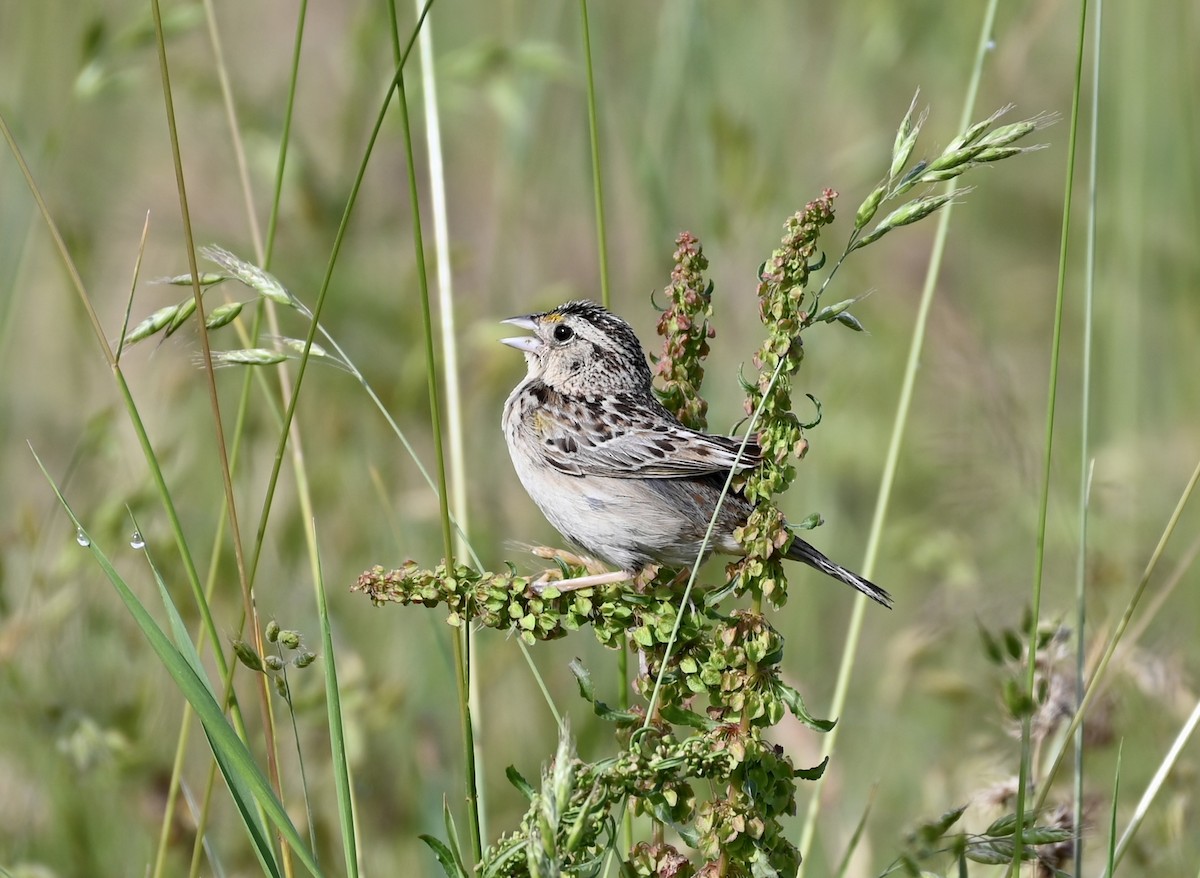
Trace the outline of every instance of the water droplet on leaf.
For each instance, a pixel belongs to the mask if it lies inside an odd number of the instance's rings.
[[[77,527],[76,542],[82,547],[89,547],[91,543],[90,539],[81,527]]]
[[[134,530],[130,538],[130,548],[137,550],[145,549],[145,541],[139,531]]]

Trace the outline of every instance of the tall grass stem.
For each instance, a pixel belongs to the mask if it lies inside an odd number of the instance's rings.
[[[424,249],[419,194],[405,79],[402,68],[397,77],[396,94],[407,162],[407,177],[411,214],[413,244],[419,290],[432,438],[434,447],[443,548],[447,569],[454,570],[454,539],[451,525],[436,352],[432,322],[432,312]],[[471,626],[469,618],[451,632],[464,748],[464,765],[468,826],[475,864],[482,859],[482,841],[473,727],[469,694],[470,658],[465,631]],[[388,6],[398,50],[398,30],[395,25],[395,1],[389,0]]]
[[[1043,587],[1046,532],[1050,492],[1065,295],[1080,108],[1082,88],[1084,55],[1087,44],[1087,18],[1088,0],[1082,0],[1079,13],[1079,26],[1068,140],[1058,270],[1050,357],[1041,490],[1036,533],[1035,565],[1030,608],[1025,692],[1032,698],[1035,690],[1037,664],[1036,657]],[[1022,860],[1025,806],[1032,777],[1031,715],[1027,712],[1022,722],[1020,769],[1014,810],[1018,816],[1013,838],[1014,850],[1010,873],[1015,876],[1019,874]]]
[[[1086,601],[1089,499],[1094,467],[1090,447],[1090,412],[1094,302],[1096,282],[1096,253],[1098,194],[1098,156],[1101,74],[1103,0],[1096,0],[1094,15],[1092,45],[1093,56],[1089,134],[1088,187],[1083,326],[1082,330],[1080,422],[1081,426],[1080,451],[1079,540],[1076,580],[1076,713],[1082,703],[1085,685],[1086,626],[1087,622]],[[1075,757],[1073,803],[1073,827],[1082,827],[1084,815],[1084,732],[1081,720],[1074,737]],[[1082,874],[1083,832],[1076,832],[1074,840],[1073,869],[1076,878]]]
[[[947,241],[953,206],[953,200],[942,207],[924,281],[882,474],[863,563],[862,575],[870,580],[873,576],[899,460],[923,348],[926,330]],[[861,636],[867,602],[865,596],[859,595],[855,601],[843,646],[834,693],[828,715],[840,718],[845,705]],[[985,10],[958,129],[965,130],[973,117],[984,64],[992,45],[998,0],[990,0]],[[797,846],[804,858],[797,871],[797,878],[803,878],[822,805],[822,795],[828,772],[815,782]],[[824,735],[821,758],[828,758],[836,747],[840,724]],[[958,190],[952,179],[944,188],[947,195]]]
[[[236,504],[208,334],[205,326],[203,298],[200,286],[179,138],[176,123],[168,62],[159,0],[151,0],[162,88],[186,251],[199,327],[198,335],[203,356],[212,413],[219,464],[226,501],[226,509],[245,615],[250,626],[255,648],[259,655],[265,654],[262,634],[251,589],[238,520]],[[276,748],[274,719],[269,683],[264,674],[257,681],[270,783],[281,802],[284,798]],[[281,832],[276,832],[282,851],[282,863],[285,874],[291,875],[291,852]]]
[[[468,473],[465,452],[465,435],[459,361],[445,173],[432,27],[428,21],[419,33],[418,42],[433,226],[443,379],[445,384],[451,508],[458,527],[455,533],[455,555],[467,555],[467,536],[469,532]],[[484,757],[480,707],[482,703],[477,662],[469,662],[467,687],[469,702],[477,708],[471,712],[476,772],[484,775]],[[476,791],[479,800],[478,809],[481,837],[488,838],[485,788],[479,787]],[[468,656],[476,654],[475,628],[467,625],[464,633]],[[415,0],[416,8],[420,13],[421,0]]]
[[[597,104],[587,0],[580,0],[581,26],[587,86],[587,101],[596,226],[599,270],[601,290],[601,303],[606,308],[610,307],[611,298],[608,265],[608,254],[603,189],[602,164],[599,143]]]

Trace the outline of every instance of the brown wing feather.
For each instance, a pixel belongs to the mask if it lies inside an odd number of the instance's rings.
[[[546,461],[558,470],[572,475],[617,478],[683,478],[728,471],[736,465],[739,471],[756,466],[761,458],[756,440],[748,439],[739,457],[743,437],[716,436],[686,428],[659,405],[648,406],[644,400],[618,397],[602,401],[562,399],[560,407],[542,407],[537,411],[538,428]],[[604,417],[597,417],[595,407],[598,403],[604,408]]]

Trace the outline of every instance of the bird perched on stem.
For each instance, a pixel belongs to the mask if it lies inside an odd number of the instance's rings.
[[[533,334],[501,340],[524,353],[529,371],[505,402],[502,424],[509,452],[521,483],[548,520],[567,540],[619,570],[555,583],[554,587],[570,589],[631,579],[650,563],[683,568],[695,564],[730,471],[747,469],[760,464],[759,447],[753,439],[713,435],[685,427],[656,398],[645,353],[631,326],[623,319],[591,301],[571,301],[551,310],[504,320]],[[793,537],[786,554],[854,588],[886,607],[893,603],[888,592],[832,561],[800,537]],[[747,521],[752,506],[733,490],[723,498],[706,552],[745,555],[733,532]]]

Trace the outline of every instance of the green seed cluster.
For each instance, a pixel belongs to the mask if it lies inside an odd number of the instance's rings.
[[[758,291],[760,317],[768,334],[753,361],[759,372],[756,382],[743,381],[746,392],[745,410],[748,415],[758,414],[756,431],[763,463],[744,477],[740,485],[743,495],[756,507],[745,525],[733,535],[747,551],[747,557],[729,571],[738,580],[740,592],[766,598],[777,607],[786,602],[786,577],[781,563],[792,538],[772,498],[788,489],[797,474],[792,460],[802,457],[808,447],[803,435],[805,426],[792,410],[792,376],[798,371],[805,355],[800,332],[812,323],[805,301],[808,279],[819,261],[818,241],[823,227],[833,222],[835,191],[828,189],[785,222],[782,242],[760,269]]]
[[[666,646],[678,608],[678,593],[666,583],[650,584],[644,592],[629,588],[626,583],[559,593],[550,586],[539,592],[531,587],[532,579],[511,573],[480,572],[464,565],[457,565],[451,574],[444,563],[426,570],[410,559],[399,569],[387,570],[378,565],[360,575],[352,590],[365,593],[377,606],[388,603],[417,604],[431,608],[445,604],[449,610],[448,623],[457,627],[469,618],[473,624],[517,633],[527,644],[559,638],[588,625],[603,645],[613,648],[623,645],[627,637],[637,644]],[[691,618],[684,623],[684,632],[695,630],[700,623]],[[583,569],[572,569],[567,575],[583,575]]]

